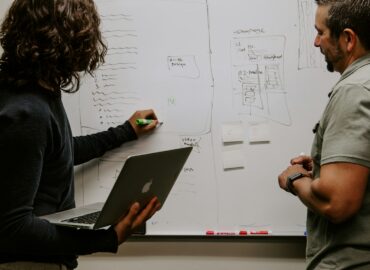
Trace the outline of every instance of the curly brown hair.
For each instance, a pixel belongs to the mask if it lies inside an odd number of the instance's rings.
[[[15,85],[20,86],[31,83],[35,83],[43,88],[56,92],[74,92],[78,90],[80,85],[80,72],[92,73],[103,62],[108,48],[103,42],[99,28],[100,19],[93,0],[14,0],[1,26],[0,33],[0,43],[4,51],[0,61],[1,79]]]

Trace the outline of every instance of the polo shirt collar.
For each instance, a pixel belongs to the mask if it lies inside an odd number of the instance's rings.
[[[330,97],[338,84],[345,79],[362,67],[370,64],[370,53],[356,60],[350,65],[349,65],[346,69],[342,74],[339,80],[332,89],[330,93],[329,92],[329,97]]]

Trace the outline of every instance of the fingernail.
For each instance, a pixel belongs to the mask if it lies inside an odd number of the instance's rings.
[[[139,211],[140,207],[140,205],[137,201],[136,204],[135,202],[133,206],[135,211]]]

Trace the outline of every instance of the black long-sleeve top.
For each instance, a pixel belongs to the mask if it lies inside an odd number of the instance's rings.
[[[73,137],[60,95],[56,95],[35,87],[15,89],[0,84],[0,263],[16,261],[28,261],[62,263],[71,268],[75,268],[77,264],[77,256],[97,252],[116,252],[118,246],[116,232],[112,229],[94,231],[57,226],[37,217],[47,214],[75,207],[74,194],[74,165],[80,164],[102,155],[107,151],[116,147],[127,141],[136,139],[136,134],[128,122],[106,131],[87,136]]]

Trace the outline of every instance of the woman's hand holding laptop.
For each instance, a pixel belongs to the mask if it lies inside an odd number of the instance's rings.
[[[147,205],[147,206],[140,211],[140,206],[137,202],[133,204],[130,208],[128,213],[114,226],[114,230],[116,231],[119,244],[123,243],[131,234],[134,231],[138,228],[154,215],[160,208],[161,204],[155,196]]]

